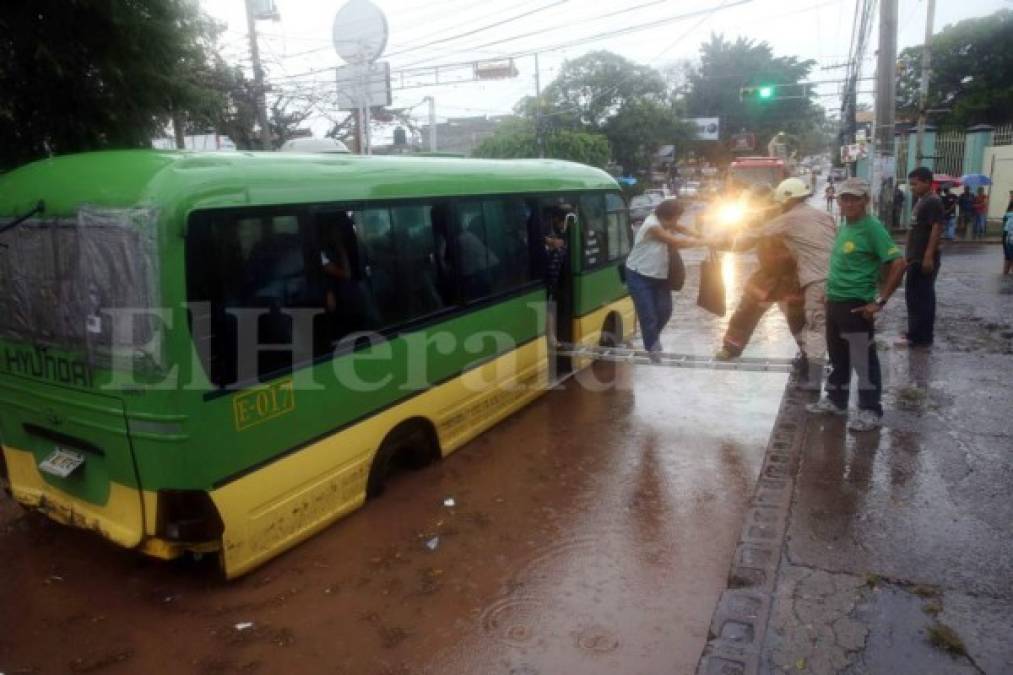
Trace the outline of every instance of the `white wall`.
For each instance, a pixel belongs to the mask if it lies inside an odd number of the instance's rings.
[[[1009,200],[1009,191],[1013,189],[1013,144],[1003,146],[990,146],[985,149],[983,165],[983,170],[992,180],[990,192],[988,219],[1002,219]]]

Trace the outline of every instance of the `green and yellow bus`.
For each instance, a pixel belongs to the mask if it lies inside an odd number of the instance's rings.
[[[560,292],[559,338],[582,345],[630,337],[636,323],[633,306],[618,273],[631,241],[626,208],[614,179],[598,169],[565,162],[245,153],[198,154],[139,150],[90,153],[41,160],[0,177],[0,482],[17,501],[65,524],[95,531],[116,544],[169,560],[187,553],[217,554],[227,577],[240,575],[317,532],[380,492],[388,472],[398,466],[419,466],[448,454],[546,391],[556,365],[546,337],[545,216],[551,206],[561,207],[576,215]]]

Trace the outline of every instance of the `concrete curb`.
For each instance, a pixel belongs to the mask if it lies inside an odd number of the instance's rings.
[[[807,394],[794,389],[793,378],[787,385],[767,448],[762,468],[749,506],[728,577],[728,586],[719,599],[710,626],[708,639],[696,671],[698,675],[751,675],[760,672],[760,662],[788,520],[801,453],[804,446]]]

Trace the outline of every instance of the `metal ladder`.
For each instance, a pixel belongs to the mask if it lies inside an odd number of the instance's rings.
[[[555,355],[574,358],[586,358],[594,360],[693,369],[702,369],[724,371],[792,373],[792,359],[779,358],[741,357],[727,361],[718,360],[711,356],[660,352],[653,354],[655,360],[651,359],[651,354],[645,350],[639,350],[622,347],[595,347],[562,343],[554,351]]]

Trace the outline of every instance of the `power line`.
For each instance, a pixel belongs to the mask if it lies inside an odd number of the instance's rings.
[[[652,0],[647,2],[620,10],[609,12],[578,20],[570,20],[561,24],[556,24],[533,31],[463,48],[455,53],[497,45],[522,39],[582,24],[631,13],[650,6],[664,4],[669,0]],[[570,43],[560,47],[529,50],[514,57],[530,55],[537,52],[550,51],[578,44],[582,41],[595,41],[603,36],[620,35],[630,32],[634,29],[639,30],[659,26],[671,22],[693,17],[713,10],[709,9],[696,11],[685,14],[658,20],[611,32],[599,34]],[[744,4],[753,0],[740,0],[737,4]],[[406,64],[403,68],[409,68],[417,63]]]
[[[420,49],[466,37],[498,27],[567,3],[570,0],[557,0],[551,3],[523,13],[455,35],[437,39],[423,44],[386,54],[385,57],[388,58]]]

